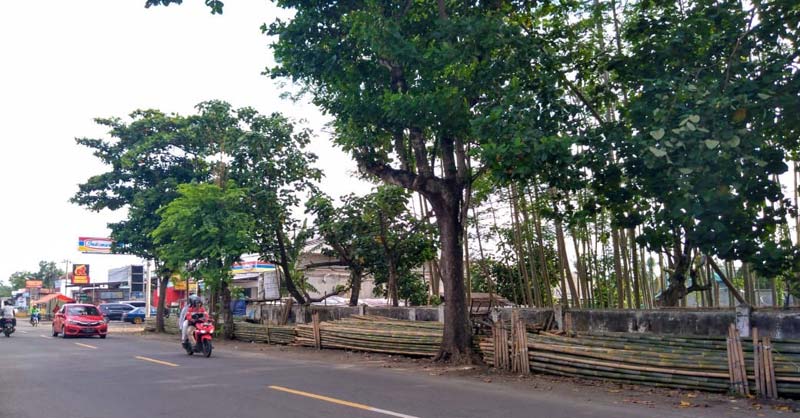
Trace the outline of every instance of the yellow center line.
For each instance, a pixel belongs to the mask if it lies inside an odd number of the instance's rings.
[[[419,418],[414,416],[381,409],[358,403],[351,402],[330,397],[325,396],[278,386],[271,385],[269,388],[275,390],[315,399],[327,402],[350,407],[358,409],[365,410],[382,414],[402,418]]]
[[[172,367],[179,367],[179,365],[177,364],[172,363],[141,356],[135,356],[134,358],[141,360]]]
[[[74,344],[79,346],[93,349],[97,349],[97,347],[91,345],[79,343],[74,343]]]

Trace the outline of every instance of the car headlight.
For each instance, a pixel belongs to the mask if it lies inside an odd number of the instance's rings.
[[[72,320],[68,320],[67,323],[75,325],[79,325],[81,323],[78,321]]]

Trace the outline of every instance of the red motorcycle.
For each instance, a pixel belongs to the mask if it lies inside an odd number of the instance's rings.
[[[195,353],[201,353],[206,357],[210,357],[213,348],[212,345],[212,335],[214,332],[215,328],[212,321],[203,314],[194,313],[191,318],[195,328],[193,335],[196,342],[193,347],[189,339],[183,342],[183,347],[189,356]]]

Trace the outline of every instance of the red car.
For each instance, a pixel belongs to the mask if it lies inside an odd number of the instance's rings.
[[[52,323],[52,334],[55,338],[60,332],[64,338],[72,336],[92,336],[97,335],[101,338],[106,338],[107,332],[107,326],[101,313],[96,306],[88,304],[65,304],[57,313]]]

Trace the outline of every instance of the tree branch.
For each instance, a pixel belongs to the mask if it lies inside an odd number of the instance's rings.
[[[336,260],[338,261],[322,262],[316,263],[312,263],[302,266],[303,270],[315,269],[320,267],[339,266],[347,267],[348,265],[345,261],[341,260]]]
[[[713,270],[717,273],[738,302],[741,304],[746,304],[746,302],[742,296],[732,283],[724,274],[720,269],[713,258],[709,256],[708,259],[710,264]]]
[[[433,177],[433,171],[427,160],[427,150],[426,150],[423,132],[418,128],[411,128],[410,133],[410,140],[414,155],[418,173],[423,176],[428,177]]]
[[[455,154],[454,139],[447,137],[441,137],[442,161],[444,173],[443,174],[444,178],[449,179],[454,179],[458,177],[458,172]]]
[[[314,298],[310,297],[308,293],[304,290],[303,292],[305,297],[308,304],[322,301],[332,296],[335,296],[340,294],[346,292],[351,289],[351,285],[338,290],[334,289],[333,291],[326,293],[322,296],[318,298]]]

